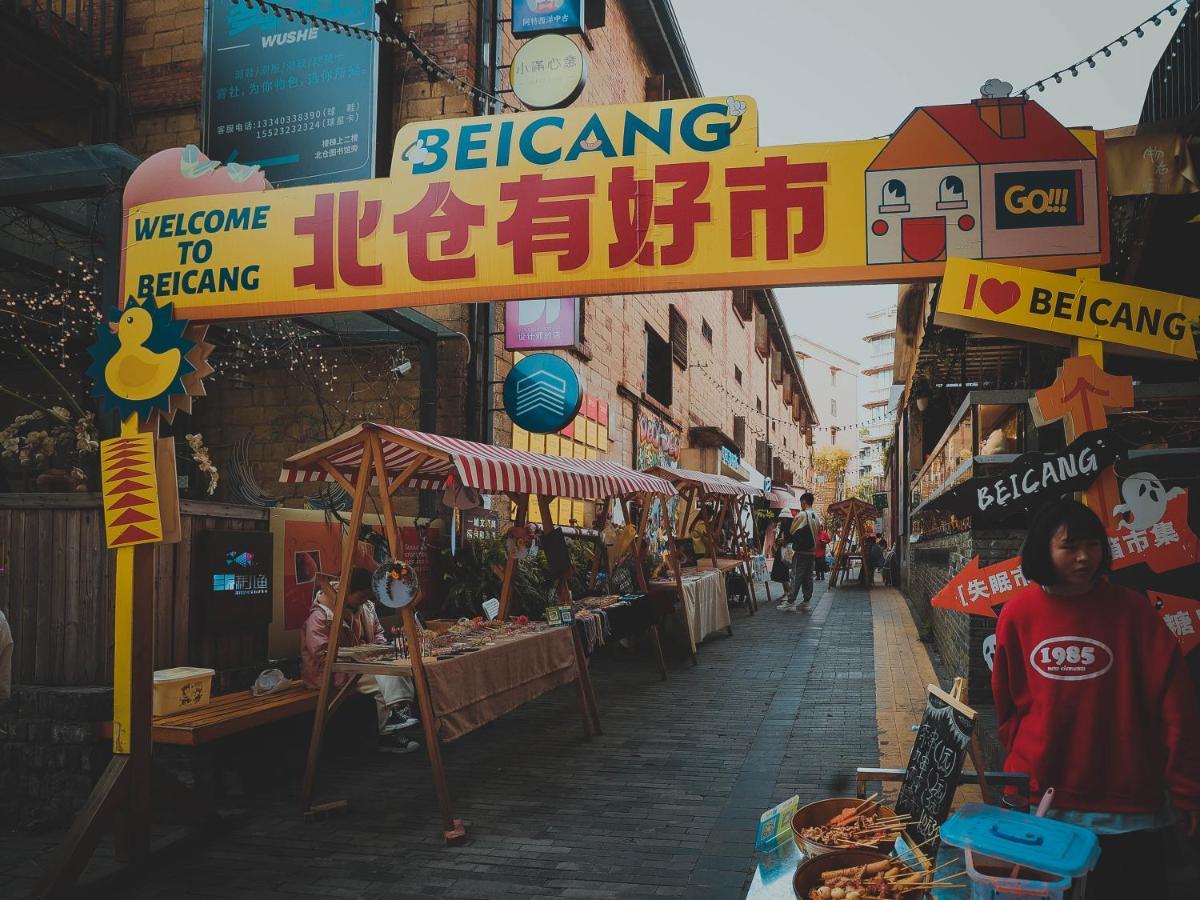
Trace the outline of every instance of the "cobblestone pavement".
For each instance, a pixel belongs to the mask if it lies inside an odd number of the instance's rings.
[[[243,825],[155,867],[138,883],[102,892],[109,897],[298,897],[739,897],[749,883],[755,860],[753,839],[760,812],[797,792],[805,801],[852,789],[854,766],[878,764],[871,606],[863,590],[818,593],[810,613],[781,613],[765,602],[756,617],[735,613],[733,638],[718,634],[702,645],[696,668],[680,654],[671,661],[669,681],[659,681],[649,654],[603,651],[592,664],[605,733],[589,743],[583,739],[573,691],[562,688],[445,748],[455,813],[465,820],[471,840],[465,847],[443,848],[436,827],[436,805],[424,755],[398,757],[352,748],[327,752],[317,785],[320,799],[349,798],[349,812],[306,825],[299,814],[297,765],[303,750],[278,765],[287,775],[261,784],[246,804],[251,816]],[[0,850],[0,896],[22,896],[58,836],[6,835]]]

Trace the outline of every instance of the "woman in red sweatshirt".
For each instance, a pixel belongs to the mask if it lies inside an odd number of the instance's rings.
[[[1171,822],[1167,796],[1186,818],[1190,835],[1200,826],[1200,705],[1177,642],[1144,595],[1108,582],[1111,556],[1104,526],[1091,510],[1072,500],[1059,500],[1040,512],[1029,527],[1021,554],[1021,570],[1029,583],[1004,605],[999,617],[992,684],[1001,739],[1007,751],[1005,771],[1029,773],[1034,804],[1048,787],[1055,788],[1053,815],[1097,832],[1102,856],[1088,883],[1088,897],[1167,896],[1163,828]]]

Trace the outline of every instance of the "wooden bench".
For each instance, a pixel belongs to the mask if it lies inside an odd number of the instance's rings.
[[[291,717],[314,711],[317,705],[318,691],[305,687],[302,681],[292,681],[286,687],[267,695],[256,697],[249,690],[214,697],[205,707],[182,711],[152,719],[152,737],[154,743],[188,746],[196,746]],[[105,737],[111,737],[112,723],[107,721],[102,728]]]

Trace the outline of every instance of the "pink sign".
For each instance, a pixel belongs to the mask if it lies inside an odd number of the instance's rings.
[[[505,304],[505,347],[509,350],[568,348],[578,345],[578,298],[510,301]]]

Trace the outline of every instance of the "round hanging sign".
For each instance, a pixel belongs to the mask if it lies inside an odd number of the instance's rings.
[[[384,606],[395,609],[401,609],[412,603],[417,593],[418,583],[416,572],[404,561],[395,561],[378,567],[373,574],[372,585],[377,600]]]
[[[555,34],[544,34],[533,38],[520,46],[512,61],[510,75],[512,90],[524,106],[533,110],[561,108],[570,105],[580,96],[587,81],[587,58],[578,45],[567,36]]]
[[[552,354],[540,353],[527,356],[514,365],[504,381],[503,397],[506,410],[515,425],[532,433],[549,433],[558,432],[572,422],[581,408],[583,395],[577,375],[566,361]]]

